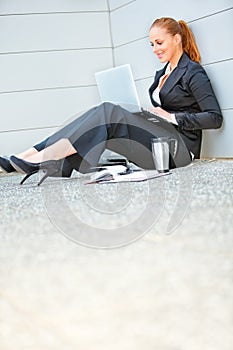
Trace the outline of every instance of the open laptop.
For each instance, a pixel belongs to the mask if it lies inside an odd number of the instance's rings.
[[[98,89],[100,96],[102,102],[110,102],[121,106],[130,112],[138,115],[153,123],[170,123],[163,119],[159,114],[146,110],[141,107],[132,72],[131,68],[129,64],[119,66],[101,71],[95,73],[95,77],[97,84]]]
[[[137,92],[130,65],[126,64],[98,72],[95,73],[95,77],[97,84],[98,89],[100,96],[102,102],[111,102],[119,105],[133,113],[140,112],[141,110],[140,103]]]

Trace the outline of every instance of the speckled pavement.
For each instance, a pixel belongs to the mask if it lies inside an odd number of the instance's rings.
[[[37,187],[38,175],[34,175],[22,186],[18,185],[23,175],[0,175],[1,201],[0,227],[1,231],[0,259],[0,350],[145,350],[232,350],[233,342],[233,160],[212,161],[196,161],[189,167],[173,170],[169,176],[138,183],[86,185],[86,177],[77,173],[70,179],[48,179],[41,186]]]

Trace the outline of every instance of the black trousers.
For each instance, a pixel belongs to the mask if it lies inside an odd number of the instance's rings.
[[[176,139],[178,145],[176,154],[174,158],[170,157],[170,168],[186,166],[191,162],[190,154],[182,138],[174,126],[161,118],[155,117],[150,113],[144,112],[133,114],[119,106],[111,103],[103,103],[91,109],[62,128],[42,142],[34,146],[39,151],[53,144],[63,138],[67,138],[77,151],[77,154],[67,157],[65,165],[81,172],[87,172],[90,167],[97,166],[101,155],[105,149],[109,149],[124,156],[130,161],[145,169],[154,169],[154,164],[151,149],[151,139],[166,136]]]

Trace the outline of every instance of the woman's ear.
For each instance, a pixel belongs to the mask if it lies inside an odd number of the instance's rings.
[[[174,37],[176,44],[180,44],[182,41],[181,35],[177,33],[177,34],[174,35]]]

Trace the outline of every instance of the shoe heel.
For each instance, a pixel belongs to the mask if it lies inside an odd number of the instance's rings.
[[[44,182],[47,177],[59,177],[60,173],[60,170],[59,170],[47,169],[49,170],[44,170],[45,172],[44,176],[41,179],[38,184],[39,187],[43,182]]]
[[[28,174],[24,177],[20,183],[20,185],[24,185],[22,184],[31,176],[37,172],[33,172],[29,174]]]
[[[49,175],[47,171],[45,174],[41,179],[37,185],[39,186],[43,183],[41,182],[45,182],[44,181]]]

